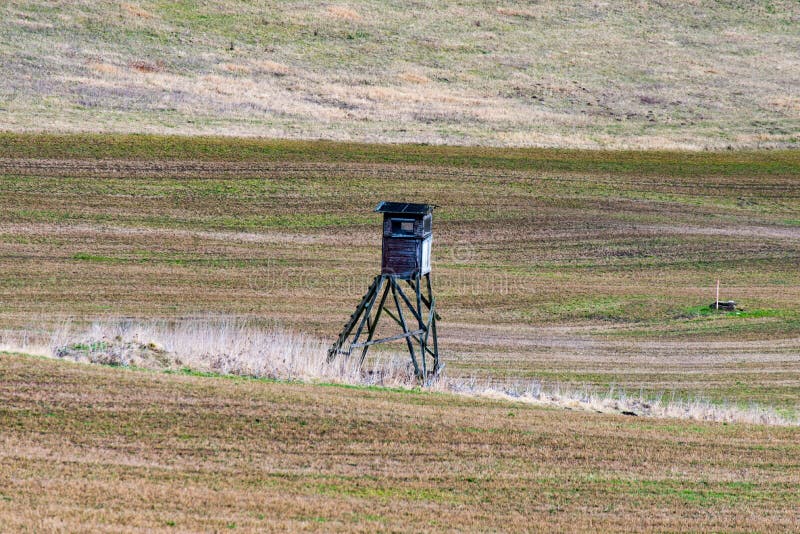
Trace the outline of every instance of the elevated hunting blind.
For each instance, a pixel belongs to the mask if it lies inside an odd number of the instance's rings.
[[[383,215],[381,274],[376,277],[345,325],[337,340],[328,351],[328,362],[332,361],[340,354],[350,357],[354,350],[361,349],[359,364],[363,363],[370,345],[405,339],[416,377],[423,378],[428,375],[428,357],[432,358],[432,373],[437,374],[441,368],[439,359],[436,321],[439,317],[435,310],[435,299],[432,293],[431,272],[432,216],[435,205],[383,201],[374,210]],[[373,339],[377,325],[383,312],[401,327],[403,333],[379,339]],[[410,298],[404,291],[401,282],[405,282],[413,292]],[[393,307],[387,303],[388,293],[392,294]],[[365,340],[360,342],[361,334],[366,334]]]
[[[383,230],[382,261],[382,274],[394,274],[396,277],[409,279],[419,275],[428,275],[431,269],[432,213],[434,206],[426,204],[415,204],[392,202],[382,202],[376,207],[375,212],[384,213]]]

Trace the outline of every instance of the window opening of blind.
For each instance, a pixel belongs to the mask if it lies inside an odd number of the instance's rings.
[[[393,219],[391,229],[392,235],[399,236],[410,235],[408,236],[414,235],[414,219]]]

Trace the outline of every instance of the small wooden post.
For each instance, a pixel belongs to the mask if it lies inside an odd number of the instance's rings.
[[[719,295],[720,281],[718,278],[716,288],[716,301],[715,299],[716,307],[717,312],[719,309]]]

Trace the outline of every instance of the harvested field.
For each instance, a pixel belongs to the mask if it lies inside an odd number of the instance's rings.
[[[800,161],[796,153],[629,153],[421,147],[120,136],[5,136],[0,137],[0,323],[9,333],[27,331],[34,337],[62,324],[123,316],[146,319],[220,314],[285,327],[331,341],[376,272],[379,260],[379,222],[371,210],[381,199],[424,200],[442,205],[435,218],[434,279],[442,315],[441,340],[450,376],[565,383],[743,404],[757,403],[796,412],[800,383],[800,271]],[[723,297],[738,300],[746,310],[737,315],[707,313],[717,277],[722,281]]]
[[[797,429],[681,422],[579,413],[446,395],[128,371],[5,354],[0,359],[0,523],[7,529],[122,531],[200,530],[453,531],[621,531],[625,530],[692,531],[796,531],[800,452]]]
[[[403,146],[139,136],[50,136],[4,134],[0,136],[0,352],[0,422],[0,530],[77,531],[243,530],[414,531],[797,531],[799,427],[705,422],[593,413],[588,403],[551,408],[532,403],[405,389],[302,384],[195,372],[207,362],[212,372],[306,377],[310,370],[277,341],[318,354],[335,335],[378,269],[380,228],[372,207],[382,199],[434,201],[434,281],[447,376],[464,384],[540,384],[544,388],[608,391],[667,402],[700,399],[769,415],[771,424],[797,420],[800,388],[800,156],[795,152],[670,153],[596,152]],[[59,355],[71,359],[159,367],[165,372],[81,364],[13,353],[12,347],[38,353],[52,344],[52,332],[121,318],[132,324],[187,319],[203,326],[219,319],[248,322],[252,338],[227,329],[215,338],[190,328],[158,345],[138,331],[86,356],[86,346],[68,343]],[[745,311],[719,314],[707,309],[718,277],[725,297],[738,301]],[[271,348],[270,360],[246,358],[252,345]],[[243,357],[220,360],[231,340]],[[391,347],[372,355],[388,361]],[[316,380],[340,379],[322,372]]]

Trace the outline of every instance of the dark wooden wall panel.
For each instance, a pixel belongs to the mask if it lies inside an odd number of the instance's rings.
[[[413,238],[397,238],[385,237],[383,241],[383,251],[382,272],[385,274],[394,274],[400,276],[410,276],[417,272],[420,255],[420,241]]]

